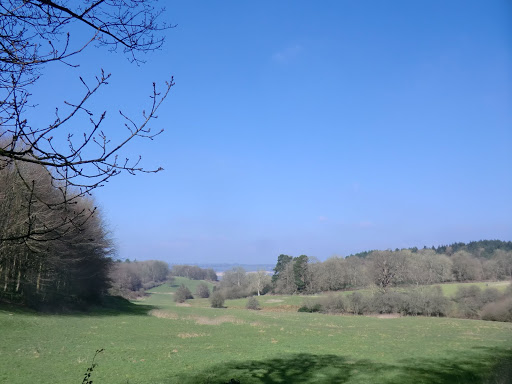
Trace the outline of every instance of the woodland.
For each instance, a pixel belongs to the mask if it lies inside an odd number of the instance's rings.
[[[0,2],[0,286],[0,300],[26,304],[33,307],[80,305],[100,301],[109,288],[112,261],[115,251],[109,232],[91,194],[117,175],[157,172],[162,169],[144,169],[139,159],[121,159],[118,152],[129,143],[142,139],[152,139],[160,133],[151,131],[150,123],[173,85],[172,79],[159,91],[154,83],[149,105],[136,117],[119,110],[125,135],[111,141],[106,128],[106,111],[91,109],[91,101],[99,89],[107,86],[110,75],[101,69],[91,84],[80,77],[82,92],[73,96],[71,100],[56,101],[54,118],[48,121],[37,119],[39,108],[32,100],[33,93],[46,68],[57,63],[73,68],[79,67],[81,57],[86,51],[103,47],[126,56],[133,63],[142,63],[140,55],[160,48],[165,40],[162,31],[172,27],[157,20],[163,11],[152,1],[128,0],[69,2],[10,0]]]

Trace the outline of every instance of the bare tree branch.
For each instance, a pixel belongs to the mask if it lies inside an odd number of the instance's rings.
[[[85,89],[76,101],[64,101],[65,114],[55,107],[55,120],[46,126],[39,121],[29,121],[27,111],[32,89],[44,72],[44,66],[58,61],[74,67],[79,65],[68,61],[93,46],[108,46],[112,51],[120,47],[132,62],[141,63],[140,55],[160,48],[164,41],[163,31],[174,26],[158,21],[164,9],[155,7],[157,0],[85,0],[81,2],[69,2],[62,0],[0,0],[0,171],[17,169],[16,174],[28,192],[23,203],[27,216],[23,231],[5,236],[0,233],[0,241],[28,239],[47,239],[49,234],[73,222],[73,217],[62,223],[44,223],[32,208],[34,203],[45,205],[49,210],[61,206],[66,209],[116,175],[126,172],[130,174],[159,172],[163,168],[147,169],[140,165],[140,156],[132,160],[118,158],[120,150],[136,139],[153,139],[164,131],[151,131],[150,124],[174,84],[172,77],[161,90],[154,83],[148,109],[141,112],[142,118],[128,115],[120,111],[126,131],[125,137],[115,142],[109,140],[108,132],[104,127],[107,115],[107,110],[98,114],[89,109],[90,101],[102,87],[106,86],[111,75],[101,71],[93,84],[79,77]],[[38,193],[37,180],[28,178],[20,170],[19,164],[32,164],[46,169],[52,186],[60,191],[59,198],[48,199],[47,195]],[[77,121],[89,122],[89,128],[81,132],[71,133]],[[90,34],[72,34],[72,25],[78,25]],[[80,211],[75,216],[83,219],[88,215]]]

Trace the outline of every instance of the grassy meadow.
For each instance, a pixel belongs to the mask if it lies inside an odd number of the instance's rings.
[[[181,283],[187,283],[194,292],[196,282],[178,277],[172,284],[153,288],[150,296],[133,304],[126,303],[114,310],[99,310],[91,313],[59,315],[41,314],[8,307],[0,307],[0,383],[80,383],[96,349],[105,349],[96,358],[97,365],[91,377],[94,383],[225,383],[234,378],[246,383],[497,383],[510,369],[512,353],[512,324],[474,320],[414,317],[387,318],[296,313],[304,298],[299,296],[263,296],[259,298],[262,311],[245,310],[246,299],[226,301],[224,309],[211,309],[207,299],[196,299],[180,305],[173,302],[173,293]],[[451,290],[443,287],[448,296]]]

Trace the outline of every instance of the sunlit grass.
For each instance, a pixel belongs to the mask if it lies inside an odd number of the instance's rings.
[[[108,313],[65,315],[41,315],[26,311],[0,310],[0,383],[79,383],[96,349],[106,349],[97,358],[98,365],[93,374],[94,383],[224,383],[235,377],[245,383],[313,382],[318,383],[344,382],[349,383],[422,383],[480,382],[500,356],[512,353],[512,324],[458,319],[410,317],[394,319],[382,319],[360,316],[339,316],[299,313],[293,307],[301,304],[303,296],[262,296],[258,298],[262,311],[245,310],[246,299],[227,300],[225,309],[210,309],[208,299],[195,299],[187,302],[190,306],[176,305],[170,293],[177,288],[169,286],[154,288],[155,293],[135,305],[152,310],[149,316],[133,310],[122,313]]]
[[[460,287],[477,286],[481,288],[481,289],[494,288],[500,291],[504,291],[510,284],[510,281],[501,281],[497,282],[483,282],[461,283],[454,283],[440,284],[444,295],[450,297],[454,296],[458,288]]]

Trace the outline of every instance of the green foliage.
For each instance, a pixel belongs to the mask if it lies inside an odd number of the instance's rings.
[[[288,255],[282,254],[281,253],[278,257],[276,265],[274,269],[274,273],[272,277],[272,282],[274,283],[279,279],[280,275],[284,270],[287,264],[291,262],[293,259],[293,257]]]
[[[306,288],[308,269],[308,258],[306,255],[302,255],[293,259],[293,263],[294,262],[293,266],[294,278],[297,292],[303,292]]]
[[[302,306],[298,309],[298,312],[306,312],[310,313],[319,312],[322,310],[322,306],[320,302],[317,300],[309,298],[308,298],[303,301],[303,302]]]
[[[193,296],[189,288],[182,284],[176,291],[174,295],[174,301],[179,302],[177,303],[182,303],[189,299],[193,299]]]
[[[254,297],[250,297],[247,302],[246,307],[247,309],[254,310],[260,310],[261,308],[258,300]]]
[[[359,253],[352,254],[346,257],[352,257],[365,258],[369,256],[375,250],[368,250],[370,251],[357,252]]]
[[[220,291],[214,291],[210,296],[209,301],[210,299],[210,304],[212,308],[223,308],[224,306],[225,299],[223,295]]]
[[[437,253],[454,253],[460,251],[466,251],[472,254],[472,255],[488,259],[492,257],[493,253],[497,250],[512,251],[512,241],[488,240],[481,240],[479,241],[473,241],[467,244],[461,242],[437,247],[436,250]]]

